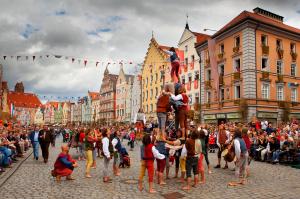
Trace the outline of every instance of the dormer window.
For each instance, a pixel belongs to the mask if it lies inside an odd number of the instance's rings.
[[[277,50],[281,50],[283,48],[282,44],[282,40],[278,39],[276,41],[276,48]]]
[[[296,44],[295,43],[291,43],[290,45],[290,49],[291,53],[296,53]]]
[[[267,46],[268,44],[267,40],[267,36],[266,35],[262,35],[261,38],[261,42],[262,46]]]
[[[240,45],[240,37],[238,36],[236,37],[235,38],[235,47],[239,47]]]

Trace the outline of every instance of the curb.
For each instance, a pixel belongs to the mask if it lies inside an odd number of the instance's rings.
[[[18,169],[31,155],[33,152],[33,151],[31,148],[26,154],[24,158],[19,160],[17,163],[15,163],[13,167],[7,171],[4,172],[0,177],[0,186],[1,188],[4,184]]]

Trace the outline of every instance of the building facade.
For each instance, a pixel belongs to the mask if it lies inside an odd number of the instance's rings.
[[[260,119],[265,119],[276,124],[288,117],[293,117],[300,118],[299,94],[300,70],[297,69],[300,63],[299,57],[297,55],[297,49],[300,45],[300,30],[283,23],[283,17],[260,8],[256,8],[251,12],[245,11],[240,14],[218,31],[209,40],[196,44],[197,52],[201,59],[201,89],[200,87],[202,108],[201,115],[202,121],[215,123],[223,120],[234,121],[249,120],[253,117]]]
[[[100,110],[100,93],[96,92],[89,92],[89,95],[91,99],[91,116],[90,121],[93,122],[98,122],[100,118],[99,116]]]
[[[170,47],[159,45],[153,37],[150,41],[149,45],[144,61],[142,68],[142,107],[146,115],[147,120],[152,120],[156,118],[156,106],[157,98],[160,94],[162,90],[164,83],[170,82],[170,74],[171,68],[170,64],[167,60],[169,56],[162,50],[171,48]]]
[[[71,122],[71,103],[69,102],[62,102],[62,124],[65,125]]]
[[[114,122],[116,120],[116,116],[115,112],[116,108],[116,85],[118,77],[118,75],[110,74],[108,68],[106,67],[100,90],[101,101],[100,102],[100,120],[104,120],[106,124],[110,124]]]
[[[133,83],[131,91],[131,123],[135,122],[134,121],[135,116],[140,108],[141,108],[141,75],[135,75],[133,81]]]
[[[131,92],[133,81],[133,75],[126,75],[123,69],[123,64],[121,64],[119,73],[116,85],[116,121],[119,122],[130,122],[131,116]]]
[[[194,108],[193,104],[199,104],[200,102],[200,65],[199,61],[200,61],[199,57],[195,48],[195,43],[198,43],[206,40],[210,37],[209,36],[204,34],[191,31],[188,24],[186,24],[184,31],[178,43],[178,49],[182,52],[184,52],[183,55],[184,56],[181,61],[183,64],[180,71],[180,79],[183,85],[185,83],[185,87],[190,100],[189,104],[190,104],[191,109],[195,109]]]

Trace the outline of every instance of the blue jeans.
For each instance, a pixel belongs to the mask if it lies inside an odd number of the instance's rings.
[[[279,151],[281,150],[277,150],[273,152],[272,162],[273,161],[278,161],[279,160],[279,156],[281,152]]]
[[[157,113],[158,121],[158,126],[160,130],[163,128],[165,129],[166,127],[167,113]]]
[[[11,149],[6,148],[8,147],[1,146],[0,148],[0,152],[4,155],[3,162],[2,160],[3,165],[9,165],[10,163],[10,157],[12,154],[12,153]]]
[[[36,141],[32,143],[33,148],[34,158],[38,158],[39,156],[39,142],[36,142]]]

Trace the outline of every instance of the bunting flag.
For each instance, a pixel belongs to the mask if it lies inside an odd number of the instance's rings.
[[[41,59],[44,57],[41,55],[38,57]]]
[[[72,63],[74,63],[75,59],[76,58],[72,58]]]
[[[26,56],[26,60],[30,59],[29,58],[29,56]]]
[[[17,60],[19,60],[21,57],[22,56],[17,56]]]
[[[84,60],[84,65],[86,68],[87,61],[88,60]]]
[[[63,56],[61,55],[54,55],[55,58],[61,58]]]
[[[32,56],[34,62],[35,59],[35,56]]]
[[[50,55],[46,55],[47,59],[49,56]]]
[[[194,80],[194,89],[198,89],[198,80]]]
[[[96,62],[96,67],[97,67],[99,62]]]
[[[11,59],[15,58],[13,57],[15,56],[11,56]]]
[[[6,58],[6,56],[3,56],[4,61]]]

